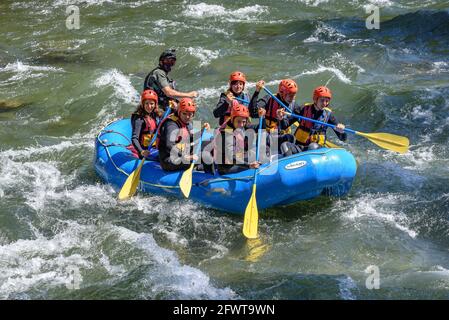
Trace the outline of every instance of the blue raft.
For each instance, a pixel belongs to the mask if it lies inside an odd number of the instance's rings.
[[[341,197],[348,193],[356,173],[356,162],[352,154],[343,149],[322,148],[317,150],[303,152],[289,157],[280,157],[262,165],[259,169],[257,183],[257,202],[259,210],[275,206],[292,204],[301,200],[311,199],[321,195]],[[252,192],[254,169],[250,169],[238,173],[226,175],[214,175],[194,170],[190,198],[194,201],[199,202],[208,207],[237,214],[243,214]],[[140,163],[126,147],[130,144],[131,124],[129,119],[122,119],[114,122],[105,127],[97,136],[95,148],[95,170],[100,177],[119,191],[130,173],[134,171]],[[142,168],[139,190],[143,192],[162,195],[171,195],[179,198],[183,196],[178,185],[183,172],[164,172],[157,160],[157,150],[152,161],[146,161]]]

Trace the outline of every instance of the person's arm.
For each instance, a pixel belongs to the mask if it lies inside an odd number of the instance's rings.
[[[156,82],[167,97],[174,99],[179,98],[195,98],[199,95],[196,91],[186,92],[188,93],[178,91],[172,88],[166,74],[161,70],[156,70],[154,74],[155,80]]]
[[[229,104],[226,96],[223,92],[220,96],[219,100],[214,110],[213,109],[213,114],[215,118],[219,118],[225,116],[226,113],[229,107]]]
[[[259,93],[262,89],[264,87],[265,83],[263,80],[259,80],[256,84],[255,92],[254,93],[251,99],[249,104],[248,109],[250,113],[251,118],[257,118],[259,117],[258,110],[258,105]]]
[[[268,102],[271,97],[272,96],[267,95],[257,101],[257,108],[262,108],[266,110],[266,106],[268,105]]]
[[[144,151],[140,143],[140,136],[142,129],[143,124],[144,126],[144,120],[134,115],[131,117],[132,131],[132,135],[131,140],[134,147],[137,151],[140,158],[142,155],[142,151]]]
[[[162,87],[162,91],[164,92],[167,97],[175,99],[178,98],[194,98],[198,97],[198,93],[197,91],[183,92],[178,91],[174,89],[169,86],[164,86],[166,87]]]
[[[294,124],[294,123],[298,121],[298,122],[302,120],[292,116],[287,116],[286,121],[287,119],[288,124],[287,127],[289,127]],[[303,113],[303,106],[297,105],[295,103],[295,105],[292,111],[293,111],[293,114],[302,115]]]
[[[257,91],[255,91],[251,99],[249,104],[248,109],[250,113],[251,118],[257,118],[259,117],[258,112],[258,106],[259,92]]]
[[[338,138],[342,141],[346,141],[347,139],[347,133],[343,131],[344,132],[339,131],[335,129],[333,129]],[[343,125],[339,123],[333,114],[331,114],[330,119],[329,117],[328,123],[331,124],[338,126],[342,126]],[[344,129],[344,126],[343,127]]]

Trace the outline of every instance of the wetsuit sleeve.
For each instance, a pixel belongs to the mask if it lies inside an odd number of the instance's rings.
[[[131,118],[132,130],[132,136],[131,140],[134,147],[138,152],[139,156],[140,156],[142,151],[144,150],[141,145],[139,139],[140,141],[140,137],[142,129],[144,124],[144,120],[133,115]]]
[[[334,131],[338,138],[342,141],[346,141],[347,139],[347,133],[345,132],[341,133],[337,131],[334,128]],[[329,124],[337,125],[339,123],[333,114],[332,113],[328,121]]]
[[[284,119],[280,120],[278,123],[279,129],[282,130],[286,130],[291,125],[288,119],[284,117]]]
[[[214,117],[217,118],[224,117],[229,107],[229,105],[225,94],[223,92],[220,96],[219,100],[213,112]]]
[[[267,95],[261,99],[260,98],[257,102],[257,108],[262,108],[266,109],[266,107],[268,104],[269,98],[270,100],[271,96]]]
[[[292,116],[289,116],[286,118],[287,122],[287,127],[289,127],[295,123],[296,122],[301,120],[297,118]],[[295,105],[292,111],[293,111],[293,114],[302,115],[303,113],[303,107],[299,105]]]
[[[257,104],[259,97],[259,92],[255,91],[251,99],[249,104],[248,109],[250,113],[251,118],[259,118],[258,112],[258,108]]]

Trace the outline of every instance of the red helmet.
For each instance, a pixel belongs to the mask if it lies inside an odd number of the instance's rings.
[[[155,91],[154,91],[150,89],[146,89],[148,90],[144,90],[141,94],[141,104],[143,105],[145,100],[151,100],[155,101],[155,102],[157,106],[158,101],[158,97]]]
[[[316,88],[315,89],[313,92],[313,100],[316,101],[316,99],[320,98],[321,97],[325,97],[330,99],[332,98],[332,94],[331,90],[324,86],[320,86]]]
[[[231,111],[231,119],[235,119],[233,118],[238,117],[248,118],[250,117],[248,108],[246,106],[236,103],[238,104],[233,104]]]
[[[295,81],[291,79],[285,79],[281,81],[279,85],[279,93],[284,94],[296,94],[298,90],[298,87]]]
[[[179,103],[178,110],[178,112],[195,112],[197,107],[195,102],[193,99],[189,98],[182,98]]]
[[[229,80],[232,84],[233,81],[242,81],[245,85],[246,81],[246,75],[239,71],[234,71],[236,72],[231,73]]]

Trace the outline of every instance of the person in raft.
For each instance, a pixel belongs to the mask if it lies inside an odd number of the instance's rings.
[[[132,133],[131,144],[127,148],[132,152],[134,156],[141,159],[150,155],[149,147],[152,139],[157,130],[157,123],[162,113],[158,108],[158,95],[152,90],[144,90],[141,95],[141,102],[134,113],[131,116]]]
[[[228,121],[221,127],[216,140],[215,153],[218,171],[220,175],[239,172],[251,168],[259,168],[260,162],[255,161],[255,151],[251,147],[254,141],[257,137],[257,133],[259,128],[259,124],[253,125],[249,123],[250,117],[249,111],[247,107],[234,101]],[[265,114],[265,109],[261,108],[258,114],[262,118]],[[263,120],[261,129],[265,129],[265,123]],[[248,135],[248,130],[252,130]],[[260,148],[260,146],[255,147]]]
[[[330,89],[324,86],[319,86],[313,90],[313,103],[307,103],[299,107],[292,108],[293,113],[299,115],[326,123],[336,125],[334,131],[339,139],[344,142],[347,138],[347,134],[344,132],[345,126],[338,122],[329,107],[330,101],[332,98],[332,93]],[[319,148],[325,145],[327,139],[326,134],[328,127],[320,124],[316,124],[310,121],[302,120],[289,116],[287,118],[290,125],[296,122],[299,123],[294,135],[296,140],[296,144],[300,146],[302,150],[311,150]]]
[[[170,49],[162,52],[159,58],[159,65],[151,71],[149,72],[144,81],[144,90],[151,89],[157,93],[159,99],[158,102],[160,108],[164,111],[169,107],[170,100],[176,103],[178,98],[194,98],[198,97],[198,91],[182,92],[176,90],[176,84],[172,77],[169,74],[176,62],[176,49]]]
[[[276,138],[278,148],[277,153],[283,153],[281,147],[284,142],[294,143],[294,139],[293,135],[287,133],[289,129],[289,122],[285,117],[284,108],[273,98],[269,95],[264,96],[263,98],[259,99],[259,93],[265,84],[263,80],[256,83],[256,89],[249,105],[250,115],[253,119],[259,117],[258,113],[261,108],[266,110],[265,120],[266,124],[266,129],[270,136],[268,143],[270,145]],[[285,79],[280,82],[276,97],[286,105],[291,108],[300,107],[294,102],[298,88],[298,87],[295,81],[290,79]],[[276,150],[271,150],[271,154],[276,152]]]
[[[214,117],[219,119],[219,124],[220,126],[228,120],[230,116],[232,106],[232,102],[236,97],[242,100],[249,101],[249,97],[247,93],[244,92],[246,82],[246,78],[245,74],[239,71],[236,71],[230,74],[229,81],[229,87],[225,93],[221,93],[219,100],[213,112]],[[249,104],[239,101],[239,103],[244,105]]]
[[[157,146],[159,151],[159,160],[162,168],[166,171],[174,171],[185,170],[189,168],[191,163],[198,160],[198,156],[193,154],[194,150],[193,145],[193,132],[192,123],[197,107],[195,101],[189,98],[182,98],[180,101],[176,112],[170,115],[162,121],[159,127]],[[206,130],[210,130],[210,125],[205,122],[203,126]]]

